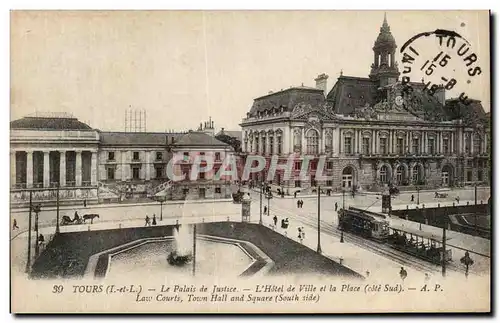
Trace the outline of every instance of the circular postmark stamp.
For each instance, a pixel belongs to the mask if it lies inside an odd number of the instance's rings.
[[[468,86],[483,72],[479,64],[478,57],[469,41],[455,31],[440,29],[432,31],[420,33],[412,37],[404,43],[400,50],[403,68],[402,77],[403,93],[411,92],[417,83],[418,83],[421,90],[433,96],[441,90],[452,91],[456,93],[459,100],[468,105],[470,101],[466,93]]]

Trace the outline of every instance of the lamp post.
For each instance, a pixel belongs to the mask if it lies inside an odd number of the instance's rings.
[[[421,204],[419,202],[419,192],[420,190],[418,186],[417,187],[417,205]]]
[[[192,263],[193,263],[192,270],[192,274],[194,278],[196,274],[196,223],[194,223],[193,228],[193,256]]]
[[[38,241],[39,231],[39,224],[38,226],[39,218],[39,214],[41,210],[41,205],[39,204],[35,206],[33,206],[33,211],[35,214],[35,237],[36,241],[35,248],[35,257],[38,257],[39,253],[39,245]]]
[[[259,191],[260,193],[260,213],[259,224],[261,225],[263,224],[262,217],[262,212],[263,204],[262,197],[263,199],[262,193],[263,189],[263,185],[261,183]]]
[[[270,216],[270,201],[272,197],[272,195],[270,191],[267,195],[268,201],[267,211],[267,215]]]
[[[477,183],[475,183],[474,187],[474,191],[475,205],[477,205]]]
[[[345,188],[343,188],[342,191],[342,207],[345,211]]]
[[[25,272],[28,273],[31,271],[31,233],[32,213],[32,192],[30,189],[29,200],[29,214],[28,233],[28,241],[27,260]]]
[[[160,195],[156,197],[156,199],[160,204],[160,221],[162,221],[162,213],[163,207],[162,209],[163,204],[166,200],[166,197],[164,195]]]
[[[320,255],[322,252],[320,241],[320,205],[320,187],[319,185],[317,190],[318,194],[318,214],[318,238],[317,251]]]

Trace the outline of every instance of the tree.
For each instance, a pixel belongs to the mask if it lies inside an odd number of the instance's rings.
[[[220,134],[215,137],[216,139],[225,143],[229,145],[233,148],[235,152],[241,152],[241,141],[235,137],[230,136],[226,134]]]

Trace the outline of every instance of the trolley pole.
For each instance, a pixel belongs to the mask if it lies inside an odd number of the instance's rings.
[[[443,279],[446,275],[446,226],[448,221],[447,220],[448,215],[447,213],[447,209],[445,209],[443,225],[443,231],[442,250],[442,260],[441,258],[442,264],[442,273]]]
[[[321,234],[320,227],[320,186],[318,186],[318,221],[318,240],[317,251],[320,255],[322,252],[320,241],[320,232]]]
[[[25,272],[30,274],[31,268],[31,233],[32,213],[32,190],[30,190],[29,201],[29,214],[28,233],[28,241],[27,260]]]
[[[474,193],[475,201],[475,205],[477,205],[477,182],[474,187],[475,191]]]
[[[59,234],[60,232],[60,227],[59,210],[59,192],[60,186],[58,182],[56,192],[57,199],[56,200],[56,234]]]

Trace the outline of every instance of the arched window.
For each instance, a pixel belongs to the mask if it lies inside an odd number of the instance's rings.
[[[417,165],[416,164],[413,168],[413,183],[418,185],[421,180],[420,167]]]
[[[307,132],[306,140],[307,144],[307,154],[317,155],[319,152],[319,135],[317,131],[313,129],[312,129]]]
[[[297,129],[294,132],[294,136],[293,140],[294,148],[295,151],[300,151],[301,149],[302,144],[302,140],[301,131]]]
[[[473,145],[473,153],[477,154],[480,153],[481,153],[481,138],[479,134],[477,134],[474,136]]]
[[[388,169],[386,165],[385,165],[381,167],[380,172],[380,182],[383,183],[387,183],[388,181]]]

